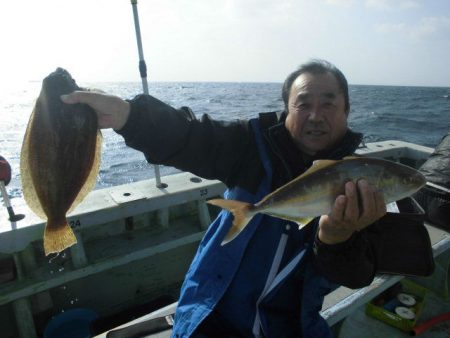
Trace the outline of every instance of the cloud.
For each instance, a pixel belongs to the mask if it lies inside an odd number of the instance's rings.
[[[450,32],[450,17],[424,17],[415,25],[408,25],[402,22],[398,23],[379,23],[374,26],[375,32],[382,34],[396,34],[408,38],[413,41],[418,41],[430,38],[432,36],[438,36],[441,34],[448,36]]]
[[[341,6],[345,6],[345,7],[353,5],[355,2],[355,0],[326,0],[326,3],[330,5]]]
[[[367,8],[371,9],[387,11],[396,10],[402,10],[415,8],[420,7],[420,0],[366,0],[363,3]],[[325,0],[325,3],[329,5],[340,6],[345,7],[349,7],[358,3],[358,0]]]
[[[450,31],[450,17],[426,17],[421,19],[418,25],[412,29],[410,34],[413,39],[418,39],[420,40],[439,33],[444,32],[448,30]]]
[[[375,31],[379,33],[385,34],[396,33],[400,33],[405,32],[407,28],[406,24],[402,23],[381,23],[375,25]]]
[[[389,0],[366,0],[365,5],[370,8],[378,9],[383,10],[391,9],[391,5]]]
[[[366,0],[365,3],[366,7],[378,10],[385,10],[404,9],[418,8],[420,5],[418,0],[400,0],[402,1],[396,0]]]
[[[405,9],[416,8],[420,7],[420,5],[418,1],[411,0],[407,0],[405,1],[401,1],[399,5],[401,9]]]

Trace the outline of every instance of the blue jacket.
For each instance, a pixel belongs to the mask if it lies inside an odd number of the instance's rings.
[[[308,237],[305,230],[298,230],[295,224],[261,214],[255,216],[240,235],[229,244],[221,246],[222,241],[231,226],[233,216],[227,211],[222,211],[210,226],[202,241],[187,273],[181,290],[172,337],[191,337],[201,322],[214,311],[218,312],[225,323],[231,323],[240,336],[291,337],[293,332],[301,333],[305,338],[332,337],[326,321],[319,314],[324,296],[336,286],[317,273],[313,265],[312,243],[315,232],[315,227]],[[237,187],[227,191],[224,197],[254,203],[258,202],[271,191],[272,167],[263,141],[258,119],[253,119],[251,123],[266,174],[255,195]]]

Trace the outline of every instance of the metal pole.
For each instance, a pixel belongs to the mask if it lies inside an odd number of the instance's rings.
[[[0,180],[0,192],[9,215],[9,219],[11,222],[15,222],[20,220],[24,218],[26,216],[22,214],[15,214],[10,202],[5,186],[4,182]]]
[[[143,90],[144,94],[149,94],[148,88],[147,75],[147,69],[143,53],[139,21],[137,5],[137,0],[131,0],[132,7],[136,34],[137,44],[139,56],[139,69],[142,82]],[[156,186],[159,188],[164,187],[164,184],[161,183],[160,173],[159,169],[159,165],[154,165],[154,169],[156,182]]]

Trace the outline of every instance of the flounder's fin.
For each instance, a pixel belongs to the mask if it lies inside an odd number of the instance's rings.
[[[20,161],[20,170],[23,193],[23,196],[27,204],[32,211],[39,217],[43,219],[47,218],[36,192],[32,178],[31,173],[32,169],[32,165],[30,155],[30,131],[34,122],[35,112],[36,107],[33,110],[29,120],[22,145]]]
[[[52,253],[58,253],[78,242],[72,230],[66,220],[63,226],[60,225],[56,226],[49,221],[45,227],[44,236],[44,251],[46,256]]]
[[[218,206],[229,211],[233,214],[234,218],[232,226],[221,244],[223,245],[228,243],[238,236],[239,233],[246,227],[248,223],[255,214],[251,211],[254,207],[252,204],[244,202],[234,200],[215,199],[207,201],[209,204]]]

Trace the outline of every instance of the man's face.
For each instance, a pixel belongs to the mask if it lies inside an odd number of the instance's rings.
[[[293,83],[290,92],[288,104],[288,112],[285,123],[286,127],[298,148],[302,151],[309,155],[315,155],[318,151],[326,150],[333,147],[342,139],[346,132],[347,128],[347,112],[345,108],[345,99],[336,79],[332,74],[327,72],[323,74],[304,73],[297,77]]]

